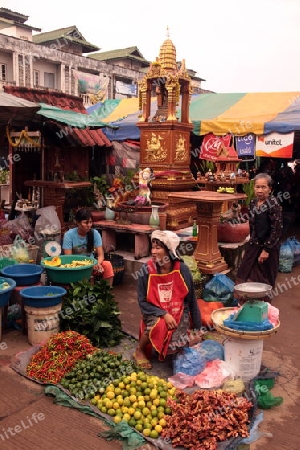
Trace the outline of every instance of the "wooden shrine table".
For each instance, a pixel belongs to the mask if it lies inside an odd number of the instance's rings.
[[[149,236],[156,228],[152,227],[148,225],[136,224],[120,224],[112,219],[112,221],[106,220],[102,220],[93,222],[93,227],[98,230],[101,230],[103,249],[107,252],[111,251],[112,249],[116,250],[116,233],[125,233],[134,234],[135,240],[135,247],[134,251],[135,259],[137,260],[143,257],[149,256],[150,250],[150,241]]]
[[[228,266],[221,254],[218,244],[217,235],[217,227],[220,220],[223,202],[234,201],[247,198],[245,194],[226,194],[210,191],[192,191],[190,192],[172,192],[167,196],[171,198],[177,198],[189,200],[195,202],[197,206],[197,212],[198,234],[196,248],[194,254],[199,270],[206,274],[212,274],[219,273],[228,269]]]

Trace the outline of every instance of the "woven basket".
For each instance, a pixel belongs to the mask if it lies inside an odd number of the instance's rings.
[[[124,257],[118,254],[112,253],[105,253],[105,260],[107,260],[111,262],[113,269],[114,272],[113,285],[114,286],[118,285],[122,283],[125,270],[125,262]]]
[[[193,282],[196,296],[197,299],[201,299],[202,298],[203,286],[204,286],[203,281],[195,281]]]
[[[27,247],[28,254],[29,260],[30,263],[36,264],[37,262],[37,258],[39,247],[40,246],[28,244]]]
[[[201,300],[202,296],[203,288],[204,288],[208,280],[208,276],[204,274],[201,274],[201,280],[197,281],[193,281],[196,297],[198,299],[200,298]]]
[[[235,330],[227,327],[223,325],[223,321],[225,316],[227,318],[234,312],[235,308],[229,307],[227,308],[221,308],[216,310],[212,312],[211,316],[213,323],[215,329],[223,334],[233,337],[243,339],[264,339],[270,337],[277,332],[280,326],[280,320],[275,327],[269,330],[261,331],[249,331]]]

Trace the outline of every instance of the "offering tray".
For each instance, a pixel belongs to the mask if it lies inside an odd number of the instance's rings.
[[[246,298],[251,299],[256,299],[265,297],[272,290],[272,286],[264,283],[252,282],[247,282],[236,285],[233,290],[239,295]]]

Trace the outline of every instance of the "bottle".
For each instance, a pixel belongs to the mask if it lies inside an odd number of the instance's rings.
[[[198,233],[198,229],[196,219],[194,219],[192,229],[192,235],[193,237],[197,237]]]
[[[154,227],[159,227],[160,223],[160,220],[158,212],[159,206],[157,205],[151,205],[152,207],[151,216],[150,214],[149,223],[150,226],[156,228]]]

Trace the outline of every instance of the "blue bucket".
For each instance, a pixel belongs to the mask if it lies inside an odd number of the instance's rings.
[[[1,273],[3,276],[11,278],[15,280],[17,286],[29,286],[38,283],[40,280],[43,269],[40,265],[30,264],[17,264],[13,265],[7,266],[1,269]]]
[[[24,305],[29,306],[36,308],[48,308],[52,306],[55,306],[62,303],[63,296],[68,292],[64,288],[56,286],[31,286],[33,287],[28,287],[21,290],[20,293],[23,299]]]

